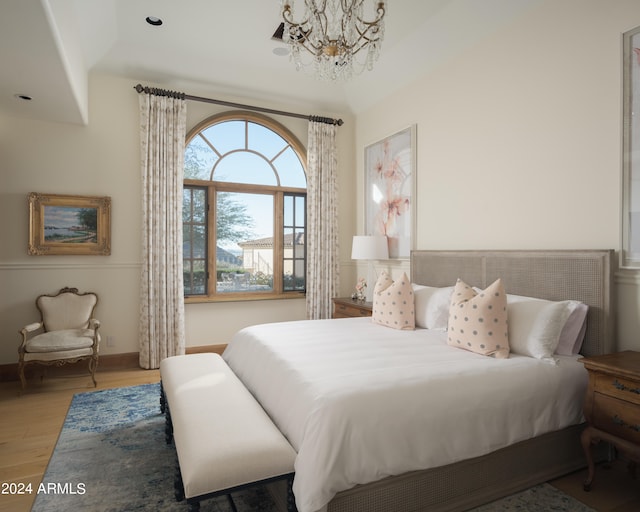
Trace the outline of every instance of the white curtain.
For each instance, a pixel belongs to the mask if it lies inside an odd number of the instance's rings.
[[[332,299],[338,291],[339,269],[338,246],[337,162],[336,139],[337,126],[315,121],[310,121],[308,132],[307,199],[307,271],[306,294],[307,318],[312,319],[330,318],[332,313]]]
[[[140,116],[142,191],[142,265],[140,295],[139,352],[140,367],[148,369],[159,368],[161,360],[169,356],[183,354],[185,345],[184,320],[182,209],[184,152],[186,129],[186,101],[181,99],[144,93],[139,95]]]

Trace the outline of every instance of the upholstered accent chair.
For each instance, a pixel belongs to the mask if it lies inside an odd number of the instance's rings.
[[[98,330],[101,322],[92,317],[99,297],[93,292],[79,293],[77,288],[64,287],[56,295],[40,295],[35,301],[41,316],[41,321],[30,324],[21,329],[22,342],[18,349],[19,357],[19,374],[23,390],[26,385],[24,373],[25,367],[29,364],[52,365],[61,366],[65,364],[88,360],[90,373],[95,387],[96,385],[95,373],[98,363],[98,353],[100,337]]]

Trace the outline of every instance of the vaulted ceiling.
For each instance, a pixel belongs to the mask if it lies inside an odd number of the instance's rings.
[[[525,12],[542,0],[391,0],[387,1],[386,30],[381,57],[371,72],[366,72],[345,83],[324,83],[304,72],[297,72],[287,56],[278,56],[273,50],[284,45],[270,38],[280,23],[280,0],[3,0],[0,4],[0,115],[50,121],[83,124],[88,123],[88,77],[91,72],[107,73],[190,93],[209,92],[258,101],[265,100],[338,113],[346,111],[357,113],[489,35],[500,26]],[[149,25],[144,19],[149,16],[161,18],[164,23],[158,27]],[[32,97],[31,101],[20,100],[19,95]]]

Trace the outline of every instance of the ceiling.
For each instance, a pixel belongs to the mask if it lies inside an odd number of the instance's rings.
[[[284,45],[270,39],[280,22],[280,0],[1,0],[0,14],[0,115],[85,125],[88,121],[88,77],[91,72],[107,73],[191,94],[225,95],[225,99],[238,98],[244,102],[267,101],[286,104],[291,110],[300,105],[305,113],[311,108],[330,113],[359,112],[488,35],[542,0],[389,0],[385,18],[386,26],[381,56],[372,69],[344,84],[323,82],[304,72],[297,72],[287,56],[277,56],[273,50]],[[162,18],[163,25],[155,28],[144,21],[147,16]],[[17,95],[30,96],[30,101],[19,99]]]

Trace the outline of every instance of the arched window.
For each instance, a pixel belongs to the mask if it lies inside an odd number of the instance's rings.
[[[305,248],[306,198],[305,151],[297,138],[284,127],[268,117],[246,112],[231,112],[211,117],[194,128],[186,140],[183,211],[184,251],[184,292],[187,300],[228,300],[267,298],[300,295],[305,289],[306,255]]]

